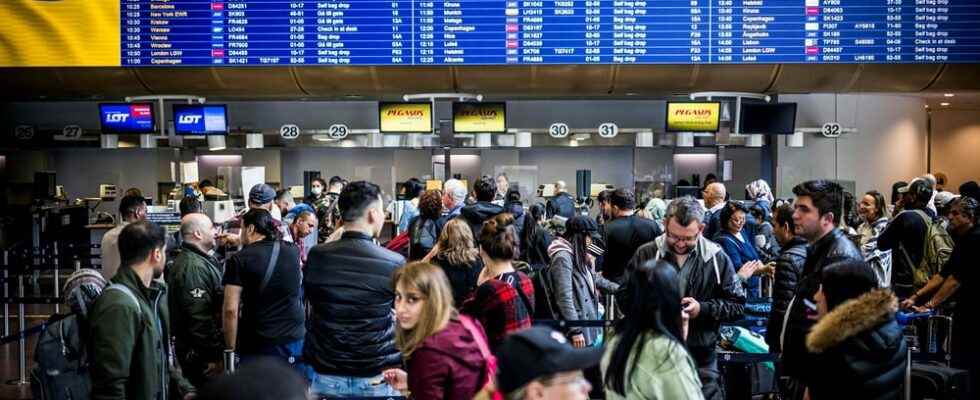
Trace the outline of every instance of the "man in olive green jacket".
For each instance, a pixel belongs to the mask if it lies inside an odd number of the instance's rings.
[[[169,291],[169,304],[172,315],[171,323],[175,340],[175,353],[186,378],[199,387],[206,383],[207,378],[219,374],[224,347],[223,335],[221,329],[221,316],[223,299],[222,272],[218,262],[208,254],[215,246],[215,241],[212,222],[206,214],[193,213],[182,217],[181,234],[183,240],[180,252],[175,258],[165,276]]]
[[[166,235],[165,230],[152,222],[141,221],[126,225],[119,236],[119,249],[122,266],[93,307],[90,318],[91,330],[91,356],[92,399],[167,400],[174,398],[192,399],[194,388],[182,376],[176,363],[172,359],[169,343],[169,317],[166,284],[155,280],[162,275],[166,257],[165,249]]]

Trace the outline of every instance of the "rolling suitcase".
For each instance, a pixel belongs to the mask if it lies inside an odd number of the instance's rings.
[[[913,363],[911,373],[911,400],[923,399],[948,400],[966,400],[974,398],[968,371],[949,367],[940,363],[931,362],[927,363]]]

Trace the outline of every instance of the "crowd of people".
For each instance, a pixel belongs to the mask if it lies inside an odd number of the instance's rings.
[[[477,179],[471,193],[461,180],[447,180],[440,190],[425,190],[419,180],[406,181],[400,205],[386,209],[381,188],[371,182],[316,179],[302,204],[262,183],[251,188],[239,235],[220,232],[193,197],[180,202],[181,226],[173,236],[145,218],[145,204],[136,195],[119,201],[124,222],[103,238],[103,274],[109,283],[86,317],[93,399],[219,398],[235,379],[253,379],[241,384],[291,400],[281,382],[253,382],[265,372],[290,375],[300,392],[325,397],[408,396],[417,399],[588,399],[724,399],[727,393],[717,354],[721,325],[743,319],[747,300],[771,297],[772,306],[765,337],[771,352],[779,354],[780,391],[786,399],[900,398],[906,358],[906,340],[896,318],[897,310],[933,311],[954,317],[952,366],[968,370],[976,382],[978,351],[966,313],[976,308],[975,260],[980,256],[979,188],[975,182],[964,184],[957,195],[944,191],[941,180],[929,174],[895,185],[890,205],[878,190],[856,197],[831,180],[807,181],[792,188],[792,200],[776,199],[766,181],[758,180],[746,186],[746,201],[731,200],[724,182],[707,182],[700,196],[667,199],[663,183],[651,187],[649,199],[626,188],[606,190],[597,197],[597,215],[590,217],[559,181],[558,195],[547,203],[526,205],[505,175]],[[393,208],[400,212],[395,223],[408,239],[402,246],[380,242]],[[535,322],[614,320],[611,331],[594,326],[536,327]],[[240,360],[241,370],[230,376],[224,370],[229,355]],[[617,310],[606,310],[605,298],[616,297]]]

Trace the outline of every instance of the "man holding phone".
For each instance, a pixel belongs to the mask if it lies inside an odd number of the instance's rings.
[[[667,208],[665,219],[666,233],[639,248],[628,265],[629,272],[649,260],[664,259],[677,266],[681,287],[684,317],[689,319],[687,341],[688,350],[697,365],[705,399],[724,399],[724,389],[721,384],[715,349],[719,339],[719,327],[722,322],[739,320],[744,314],[745,293],[731,261],[721,247],[703,236],[704,224],[704,208],[697,200],[688,196],[673,200]],[[629,300],[620,296],[621,307],[627,309]]]

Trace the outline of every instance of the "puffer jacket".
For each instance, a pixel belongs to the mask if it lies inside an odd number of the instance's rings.
[[[470,227],[475,241],[479,241],[479,236],[484,222],[501,213],[506,212],[504,208],[498,205],[487,202],[479,202],[477,203],[463,207],[460,212],[460,216],[465,220]]]
[[[379,246],[367,234],[347,231],[336,241],[317,246],[310,251],[304,277],[304,290],[311,309],[303,355],[304,359],[318,374],[364,377],[376,376],[388,367],[397,367],[402,360],[394,342],[393,306],[394,298],[392,274],[406,262],[403,257]]]
[[[787,309],[782,330],[780,334],[780,346],[782,350],[783,373],[787,376],[800,377],[812,369],[807,365],[811,358],[805,347],[805,337],[814,323],[807,317],[807,313],[815,313],[815,309],[808,311],[807,302],[815,304],[814,297],[820,286],[820,275],[825,267],[836,262],[849,261],[863,261],[863,257],[853,242],[841,231],[836,228],[809,247],[806,261],[803,268],[802,277],[797,286],[796,292]]]
[[[810,371],[820,371],[807,380],[811,399],[816,400],[828,399],[832,400],[848,398],[876,400],[900,399],[907,351],[902,329],[896,322],[897,299],[890,291],[878,289],[840,304],[826,315],[813,327],[806,340],[808,350],[815,354],[815,363],[810,366]]]
[[[776,267],[774,277],[772,293],[772,309],[769,320],[766,336],[766,340],[771,353],[780,353],[779,336],[789,304],[795,294],[807,257],[807,242],[799,237],[795,237],[783,246],[780,254],[776,261]]]
[[[596,274],[594,270],[594,260],[591,265],[579,266],[575,265],[571,244],[563,238],[556,238],[548,248],[548,253],[551,259],[551,263],[547,271],[550,275],[551,290],[559,317],[563,320],[573,321],[582,320],[600,320],[599,310],[600,298],[597,289],[601,289],[609,293],[614,293],[620,286]],[[594,345],[602,328],[570,328],[567,333],[570,337],[579,334],[583,334],[587,346]]]
[[[689,352],[699,366],[703,366],[715,359],[715,348],[719,338],[719,328],[722,322],[739,320],[744,315],[745,292],[730,260],[720,246],[700,235],[697,244],[684,265],[679,267],[678,275],[681,280],[682,296],[695,298],[701,305],[700,315],[690,321],[687,342]],[[628,277],[639,266],[650,260],[659,259],[674,259],[668,253],[665,234],[638,249],[629,264]],[[619,299],[623,310],[629,310],[629,299],[622,295]]]

